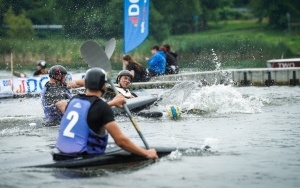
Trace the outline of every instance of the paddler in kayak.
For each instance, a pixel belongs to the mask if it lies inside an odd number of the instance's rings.
[[[105,71],[99,68],[91,68],[86,73],[85,82],[86,94],[79,94],[73,97],[69,102],[61,121],[57,143],[56,142],[56,147],[60,152],[68,154],[101,154],[105,152],[108,141],[108,134],[110,134],[118,146],[129,152],[149,158],[158,158],[156,150],[152,149],[147,150],[137,146],[126,136],[122,132],[114,118],[114,113],[108,104],[101,99],[102,95],[106,92],[106,82],[107,80]]]
[[[41,99],[44,112],[46,119],[46,125],[49,126],[54,125],[58,125],[60,121],[63,114],[61,112],[56,106],[55,104],[59,101],[64,100],[68,100],[72,97],[71,93],[69,89],[72,88],[84,87],[84,80],[79,80],[71,81],[67,82],[67,71],[64,66],[58,65],[54,65],[56,66],[52,66],[49,70],[49,76],[50,80],[46,83],[41,93]]]
[[[133,77],[130,71],[126,70],[123,70],[119,72],[117,77],[116,82],[118,84],[116,87],[117,91],[123,95],[124,97],[128,99],[137,97],[137,95],[129,90],[130,84],[131,86],[131,82],[133,78]],[[109,100],[116,96],[115,95],[114,91],[110,88],[109,88],[105,95],[105,97],[108,101]]]
[[[37,61],[36,67],[36,71],[34,72],[33,76],[40,76],[48,74],[48,72],[46,68],[47,64],[46,61],[42,60],[38,60],[40,61]]]
[[[46,120],[46,126],[52,126],[59,125],[61,119],[63,115],[60,109],[64,109],[67,105],[68,102],[72,97],[71,91],[68,89],[75,88],[84,87],[85,83],[84,79],[82,79],[71,81],[67,81],[68,77],[67,71],[64,66],[59,65],[55,65],[50,68],[49,72],[49,76],[50,80],[46,83],[41,93],[41,99],[44,112]],[[116,100],[119,104],[123,101],[123,97],[121,96],[116,96],[114,102],[108,102],[109,105],[113,104]],[[122,105],[117,105],[120,106]]]

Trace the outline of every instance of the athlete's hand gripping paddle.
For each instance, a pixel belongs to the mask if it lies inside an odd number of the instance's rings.
[[[80,51],[81,49],[81,54],[85,61],[87,62],[90,67],[96,67],[104,69],[106,72],[108,81],[115,93],[116,94],[120,93],[116,90],[116,89],[114,85],[111,80],[111,69],[112,71],[111,65],[109,59],[107,55],[101,46],[96,42],[92,40],[88,40],[81,46]],[[123,107],[126,113],[130,119],[135,128],[138,133],[144,144],[146,149],[150,149],[138,125],[135,120],[132,116],[126,104],[123,104]]]

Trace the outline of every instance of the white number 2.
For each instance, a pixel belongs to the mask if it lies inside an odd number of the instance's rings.
[[[75,134],[72,132],[71,131],[73,127],[74,127],[77,122],[79,118],[79,116],[77,112],[76,111],[72,111],[68,113],[67,118],[67,119],[71,121],[69,123],[66,127],[63,133],[63,135],[71,138],[74,138]]]

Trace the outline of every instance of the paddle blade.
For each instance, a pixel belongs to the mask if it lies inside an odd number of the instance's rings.
[[[105,60],[103,56],[100,56],[102,55],[98,53],[102,47],[96,42],[92,40],[88,40],[83,43],[80,48],[81,54],[84,60],[89,66],[90,67],[100,67],[100,62]]]
[[[114,51],[116,46],[116,42],[115,38],[111,38],[107,43],[105,47],[105,52],[107,55],[108,59],[110,59]]]
[[[107,56],[105,52],[101,46],[96,42],[92,40],[88,40],[82,44],[81,49],[80,47],[81,54],[83,58],[89,66],[90,67],[98,67],[103,69],[107,72],[108,76],[111,75],[111,65]]]

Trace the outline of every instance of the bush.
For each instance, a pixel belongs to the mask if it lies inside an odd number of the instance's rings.
[[[28,19],[26,17],[24,12],[17,16],[18,15],[15,15],[12,9],[10,7],[6,13],[4,13],[4,22],[7,26],[8,28],[7,35],[12,38],[30,38],[34,36],[34,31],[32,26],[32,22]]]

